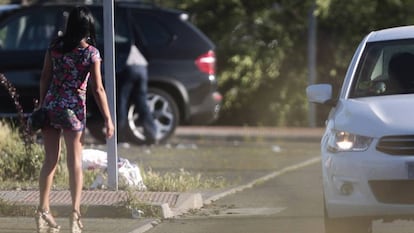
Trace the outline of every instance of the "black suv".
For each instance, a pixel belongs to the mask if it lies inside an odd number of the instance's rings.
[[[188,15],[181,11],[161,8],[151,4],[117,1],[115,5],[115,61],[116,79],[125,74],[126,62],[132,45],[136,45],[148,60],[149,84],[148,102],[158,127],[157,138],[160,142],[166,141],[173,133],[178,124],[208,124],[217,118],[222,95],[217,92],[217,84],[215,74],[215,46],[206,36],[187,20]],[[0,14],[0,73],[4,74],[17,89],[24,112],[29,113],[33,108],[33,99],[38,98],[38,86],[44,55],[50,41],[57,35],[63,32],[69,11],[73,8],[73,3],[64,4],[60,3],[45,3],[45,4],[22,7]],[[128,110],[128,123],[127,132],[120,132],[132,142],[139,143],[146,143],[142,128],[138,123],[134,105],[130,103]],[[99,139],[103,139],[102,129],[103,125],[99,112],[92,98],[88,98],[88,120],[87,127],[92,135]],[[103,57],[103,10],[101,4],[88,5],[96,18],[97,40],[98,47]],[[4,88],[0,88],[0,97],[2,101],[0,107],[0,117],[16,117],[15,105]]]

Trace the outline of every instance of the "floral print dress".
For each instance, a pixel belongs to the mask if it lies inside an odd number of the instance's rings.
[[[44,106],[47,110],[50,125],[55,128],[62,129],[67,129],[76,131],[80,131],[84,130],[86,123],[86,92],[90,68],[93,63],[101,59],[100,54],[98,49],[91,45],[85,48],[78,47],[69,52],[63,54],[57,49],[53,48],[49,50],[51,55],[53,70],[52,72],[53,76],[44,101]]]

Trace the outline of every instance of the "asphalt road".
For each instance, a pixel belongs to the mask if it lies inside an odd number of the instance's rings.
[[[312,165],[300,168],[269,180],[254,187],[223,198],[204,208],[177,219],[163,221],[163,222],[147,233],[209,233],[213,232],[226,233],[250,233],[254,232],[267,233],[324,233],[322,190],[320,164],[317,163]],[[406,221],[398,221],[391,223],[383,223],[379,221],[375,221],[373,225],[373,233],[410,233],[414,232],[414,222]]]
[[[268,233],[289,233],[294,232],[301,233],[324,232],[323,225],[322,192],[320,178],[319,165],[311,165],[282,175],[248,189],[223,198],[206,207],[201,210],[178,219],[165,221],[148,232],[151,233],[161,233],[165,232],[174,233],[188,233],[192,232],[203,233],[219,232],[222,233],[249,233],[253,232]]]

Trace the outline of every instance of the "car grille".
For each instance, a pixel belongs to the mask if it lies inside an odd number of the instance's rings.
[[[377,201],[382,203],[391,204],[414,204],[414,180],[376,180],[374,181],[369,181],[369,184],[374,195]]]
[[[404,155],[409,156],[414,155],[414,135],[404,135],[400,136],[388,136],[382,137],[376,147],[377,150],[391,155]]]

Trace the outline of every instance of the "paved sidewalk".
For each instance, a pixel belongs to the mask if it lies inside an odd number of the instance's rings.
[[[143,218],[134,213],[127,211],[123,208],[119,208],[122,204],[131,194],[124,191],[83,191],[82,205],[86,208],[86,212],[84,221],[86,226],[84,233],[91,232],[97,232],[104,233],[108,232],[127,233],[139,233],[144,232],[151,228],[159,222],[159,219]],[[273,140],[277,138],[320,140],[323,132],[322,128],[268,128],[246,127],[208,127],[178,127],[173,140],[188,139],[241,140],[248,140],[251,138],[259,138],[263,140]],[[136,192],[131,195],[155,209],[161,218],[171,218],[184,213],[191,209],[197,209],[202,207],[204,202],[208,202],[232,192],[231,190],[222,190],[221,193],[209,193],[210,199],[201,193],[152,192]],[[37,191],[0,191],[0,199],[4,202],[9,202],[13,208],[18,209],[22,215],[30,216],[33,212],[37,203],[39,195]],[[68,220],[64,217],[69,215],[70,211],[70,195],[69,191],[53,191],[51,195],[51,202],[54,213],[57,217],[57,222],[63,226],[61,232],[68,232]],[[19,232],[35,232],[35,227],[34,220],[30,217],[2,217],[0,220],[0,233]],[[241,186],[232,189],[235,190],[248,186]]]

